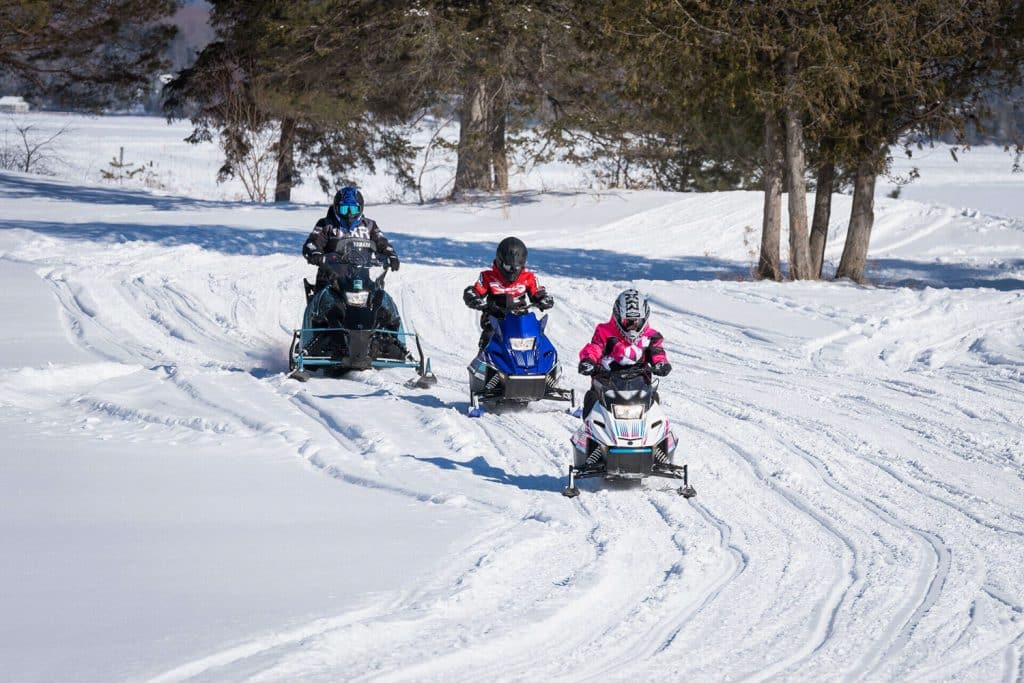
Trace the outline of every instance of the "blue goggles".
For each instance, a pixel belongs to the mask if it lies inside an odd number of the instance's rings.
[[[355,205],[341,205],[337,207],[338,214],[343,216],[348,215],[354,216],[360,214],[360,208]]]

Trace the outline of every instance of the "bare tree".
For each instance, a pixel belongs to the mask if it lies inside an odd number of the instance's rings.
[[[250,201],[265,203],[270,195],[270,185],[272,178],[275,183],[275,195],[279,184],[278,171],[278,151],[279,137],[278,124],[266,114],[267,109],[256,89],[250,84],[247,89],[239,86],[237,73],[224,69],[214,76],[220,80],[219,87],[223,97],[221,107],[224,122],[219,132],[220,143],[225,155],[225,162],[218,171],[217,182],[223,182],[231,178],[237,178],[242,184]]]
[[[8,116],[9,126],[5,129],[3,142],[0,146],[0,168],[42,175],[55,175],[54,167],[65,163],[59,153],[58,140],[69,131],[69,124],[65,125],[55,131],[40,131],[38,124],[16,119],[12,116]]]

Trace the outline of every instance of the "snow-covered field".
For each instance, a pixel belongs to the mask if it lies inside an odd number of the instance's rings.
[[[915,184],[935,205],[879,196],[868,288],[845,283],[757,283],[748,278],[761,210],[757,193],[573,192],[571,171],[554,168],[542,184],[563,191],[513,193],[507,200],[463,205],[379,204],[384,182],[367,178],[368,212],[390,234],[404,262],[388,283],[406,319],[423,337],[440,384],[428,391],[406,387],[409,373],[386,371],[300,384],[285,378],[288,341],[303,309],[301,243],[322,209],[317,205],[257,206],[225,201],[212,181],[216,150],[184,147],[198,155],[164,162],[175,182],[161,192],[0,172],[0,605],[0,665],[5,680],[685,680],[1020,680],[1024,675],[1024,203],[1008,157],[993,153],[967,173],[938,163]],[[632,283],[648,293],[674,369],[661,393],[699,495],[688,502],[657,482],[629,489],[585,482],[575,502],[560,496],[575,419],[555,404],[469,419],[465,365],[476,350],[476,316],[461,304],[461,292],[509,233],[531,245],[531,264],[558,301],[548,328],[576,388],[575,356],[620,289]],[[79,118],[68,146],[103,162],[125,120]],[[131,120],[139,144],[177,145],[161,120]],[[838,196],[828,258],[838,260],[849,197]]]

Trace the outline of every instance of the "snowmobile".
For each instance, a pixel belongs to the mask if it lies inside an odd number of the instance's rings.
[[[548,318],[546,314],[540,321],[529,308],[534,304],[517,302],[515,297],[507,295],[491,302],[489,321],[492,331],[491,339],[468,366],[470,382],[470,416],[477,417],[483,414],[485,401],[492,404],[513,403],[525,404],[532,401],[544,399],[568,401],[575,406],[575,391],[556,386],[561,373],[556,350],[544,333]]]
[[[301,329],[294,330],[289,355],[290,376],[301,381],[309,380],[311,372],[320,372],[327,376],[339,376],[350,370],[363,370],[373,368],[413,368],[417,373],[416,385],[422,387],[432,386],[436,381],[417,335],[404,330],[398,310],[383,288],[387,268],[375,279],[370,278],[370,268],[383,265],[371,240],[351,237],[340,240],[335,251],[326,255],[320,277],[326,280],[326,286],[317,287],[305,279],[306,305]],[[415,355],[407,348],[410,341],[415,346]]]
[[[569,482],[562,495],[572,498],[580,495],[575,480],[596,477],[607,479],[638,480],[652,476],[680,480],[682,484],[677,493],[689,499],[697,493],[689,483],[687,465],[677,465],[672,462],[677,445],[677,440],[661,407],[657,394],[658,382],[652,378],[647,363],[610,371],[594,377],[594,388],[598,393],[598,400],[572,437],[573,463],[569,468]]]

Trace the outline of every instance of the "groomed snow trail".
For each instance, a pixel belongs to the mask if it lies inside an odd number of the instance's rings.
[[[357,373],[348,379],[296,383],[284,378],[288,338],[302,311],[301,278],[310,272],[293,253],[234,255],[188,243],[67,239],[25,231],[2,257],[33,266],[56,296],[69,337],[94,363],[90,372],[6,371],[0,378],[0,400],[31,416],[43,405],[58,419],[144,446],[155,432],[187,449],[224,442],[239,451],[254,443],[308,463],[319,475],[404,499],[425,517],[447,509],[463,510],[481,522],[426,572],[344,614],[326,614],[267,633],[239,633],[156,675],[155,680],[682,680],[926,680],[1019,678],[1024,667],[1024,410],[1024,350],[1004,341],[1023,338],[1024,287],[923,289],[863,288],[845,284],[777,284],[713,280],[616,278],[613,262],[599,264],[592,280],[540,273],[558,301],[548,328],[580,397],[586,384],[573,374],[575,352],[607,314],[615,294],[631,281],[648,293],[675,370],[662,384],[663,403],[681,441],[679,453],[689,464],[699,497],[684,501],[663,481],[616,487],[587,482],[575,502],[560,496],[575,420],[556,402],[468,419],[465,368],[477,338],[475,315],[461,307],[461,290],[477,271],[439,245],[415,244],[426,265],[410,258],[388,282],[408,324],[422,334],[440,383],[428,392],[408,387],[402,372]],[[699,223],[733,204],[727,228],[738,239],[757,207],[751,196],[686,196],[677,207],[645,209],[634,218],[641,233],[659,234],[685,210]],[[901,248],[944,228],[949,217],[941,210],[914,235],[897,234],[888,241]],[[516,227],[485,211],[481,229],[494,235],[479,252]],[[594,229],[595,246],[616,253],[622,234]],[[569,252],[577,246],[569,233],[549,248]]]

